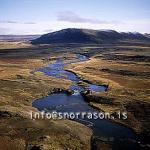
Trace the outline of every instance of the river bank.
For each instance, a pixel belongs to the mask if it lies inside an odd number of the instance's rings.
[[[86,48],[86,53],[91,53],[91,59],[85,63],[80,63],[68,65],[66,69],[76,73],[81,79],[88,80],[96,84],[104,84],[109,85],[108,91],[100,93],[94,92],[85,95],[85,99],[92,107],[105,112],[110,112],[114,115],[116,111],[124,111],[128,112],[128,120],[116,120],[114,121],[125,125],[133,129],[136,133],[141,134],[144,140],[147,145],[149,143],[148,139],[150,134],[149,129],[149,107],[150,109],[149,100],[149,80],[146,73],[143,78],[143,72],[149,72],[149,66],[145,64],[147,64],[147,58],[145,61],[135,60],[136,57],[135,55],[142,55],[146,54],[148,50],[143,50],[143,53],[140,52],[133,49],[131,50],[111,50],[111,52],[106,52],[101,50],[101,54],[98,53],[98,49],[94,51],[93,49],[88,51]],[[113,70],[113,72],[107,72],[102,70]],[[129,56],[130,60],[125,60],[124,60],[124,56],[127,59]],[[134,60],[131,60],[133,56]],[[120,75],[120,69],[122,73]],[[131,73],[132,70],[132,74],[127,73],[129,72]],[[120,60],[115,58],[120,58]],[[141,57],[142,59],[145,56]],[[105,57],[107,54],[107,58]],[[138,76],[135,75],[138,74]]]
[[[30,57],[22,59],[17,58],[12,55],[9,59],[7,57],[0,60],[0,68],[1,72],[0,77],[0,96],[1,100],[0,109],[0,147],[7,150],[11,148],[12,150],[21,149],[30,149],[34,148],[39,149],[64,149],[68,148],[73,149],[90,149],[91,143],[91,139],[92,131],[87,127],[79,123],[69,120],[37,120],[35,121],[30,119],[30,111],[37,112],[39,111],[32,107],[32,101],[39,98],[44,97],[53,92],[60,91],[60,89],[66,90],[71,86],[71,81],[65,80],[66,79],[59,80],[53,77],[47,77],[42,74],[38,74],[33,75],[32,72],[38,68],[45,66],[52,61],[47,59],[47,57]]]
[[[70,80],[74,82],[74,88],[70,88],[69,91],[71,91],[69,95],[63,92],[56,93],[40,99],[33,102],[33,106],[37,108],[41,111],[45,110],[49,112],[49,111],[68,112],[84,112],[89,111],[87,112],[92,112],[96,111],[86,103],[82,97],[83,94],[85,99],[86,98],[87,98],[88,93],[94,92],[98,92],[98,93],[106,91],[108,87],[104,85],[105,86],[95,85],[90,83],[92,82],[88,82],[84,83],[85,80],[81,80],[76,74],[71,71],[67,72],[69,71],[64,70],[66,64],[61,60],[55,60],[57,61],[53,64],[48,65],[48,67],[44,67],[36,71],[44,72],[43,73],[48,76],[53,76],[60,79],[66,79]],[[112,143],[116,143],[115,147],[117,148],[117,145],[119,145],[123,148],[126,144],[130,150],[130,147],[138,148],[139,145],[138,142],[141,142],[140,136],[139,136],[135,134],[129,129],[124,127],[125,126],[120,126],[116,124],[111,123],[110,121],[104,120],[98,120],[90,119],[92,120],[85,119],[81,118],[79,119],[75,119],[75,120],[82,123],[88,126],[91,126],[91,122],[93,124],[91,128],[93,129],[94,133],[94,137],[99,137],[99,138],[103,137],[107,139],[112,138],[114,139],[110,142]],[[79,59],[83,57],[82,55],[76,55],[79,60],[78,62],[84,62],[88,60],[89,59],[84,56],[84,59]],[[109,102],[106,98],[104,99],[103,99],[100,96],[98,100],[103,100],[106,104],[107,100]],[[119,144],[121,139],[124,141],[122,144]],[[78,63],[72,60],[74,65],[75,64]],[[77,92],[77,95],[73,95],[75,91],[76,94]],[[89,125],[87,124],[88,120],[90,123]],[[129,144],[127,141],[129,140],[131,143]],[[107,143],[110,140],[106,141],[108,140],[104,141]],[[80,86],[79,82],[83,84]],[[134,141],[132,144],[131,139]],[[69,62],[69,64],[72,64],[72,62]],[[93,140],[93,141],[97,139],[98,138],[94,139]],[[81,119],[84,121],[81,122]],[[124,134],[123,132],[119,131],[124,131]]]
[[[68,91],[72,94],[71,90],[77,90],[79,86],[87,88],[88,84],[105,85],[109,85],[107,92],[102,92],[98,95],[96,92],[88,93],[100,97],[97,99],[105,98],[103,99],[113,98],[116,105],[102,104],[95,102],[91,99],[89,103],[92,106],[101,110],[112,112],[124,108],[124,106],[128,106],[131,116],[128,121],[133,121],[133,124],[129,122],[130,127],[140,127],[140,133],[143,128],[145,132],[147,131],[149,122],[146,117],[149,113],[147,112],[148,108],[148,99],[148,84],[147,79],[135,80],[129,84],[129,81],[125,84],[124,80],[128,81],[129,77],[121,78],[121,75],[115,79],[113,75],[119,72],[113,70],[113,74],[110,75],[106,73],[107,69],[101,74],[99,73],[100,67],[106,68],[111,64],[115,67],[113,60],[108,63],[105,59],[105,63],[97,61],[96,67],[91,60],[86,62],[75,63],[71,65],[72,68],[65,67],[65,71],[72,71],[81,79],[86,82],[80,82],[76,85],[72,86],[73,82],[64,78],[56,78],[51,76],[47,76],[40,72],[40,71],[33,74],[34,71],[47,66],[55,62],[59,58],[63,59],[68,62],[72,61],[76,58],[76,54],[84,54],[93,58],[93,53],[103,53],[103,51],[97,47],[95,48],[89,47],[81,48],[75,47],[73,51],[70,46],[68,49],[61,47],[57,47],[53,49],[52,48],[35,50],[28,49],[14,50],[7,50],[6,54],[2,52],[0,63],[0,92],[1,102],[0,106],[1,116],[1,123],[0,127],[1,133],[1,142],[0,144],[8,149],[7,145],[11,144],[14,149],[22,147],[23,149],[27,147],[30,149],[35,146],[35,148],[44,149],[49,148],[53,149],[58,148],[66,148],[77,149],[75,148],[84,149],[90,149],[91,142],[92,144],[94,149],[113,149],[111,148],[118,149],[114,145],[122,146],[118,148],[128,149],[128,145],[140,146],[140,149],[145,149],[149,146],[142,143],[138,143],[134,140],[124,140],[120,139],[118,144],[111,138],[99,137],[95,136],[91,141],[92,134],[92,130],[85,126],[74,121],[65,120],[59,121],[31,121],[29,117],[29,111],[38,112],[38,110],[32,107],[33,100],[39,99],[59,91]],[[144,121],[138,120],[140,116],[133,116],[133,112],[138,115],[139,113],[143,116],[145,116],[144,120],[147,120],[147,124],[144,128],[140,125]],[[141,62],[133,66],[139,66],[138,70],[144,70],[148,72],[148,65],[145,66],[144,62]],[[128,62],[119,62],[119,65],[123,64],[132,69],[133,63],[130,67]],[[122,87],[125,87],[126,85],[130,86],[130,90],[129,88],[123,90]],[[48,129],[43,132],[40,132],[47,127],[48,124]],[[141,106],[144,107],[144,112],[141,111]],[[49,143],[55,134],[56,134],[55,138]],[[76,126],[78,126],[79,130],[75,130]],[[131,87],[136,89],[131,91]],[[114,130],[115,134],[119,131]],[[139,95],[135,95],[135,91]],[[119,133],[123,133],[121,129]],[[61,136],[60,140],[56,140]],[[141,88],[141,90],[135,88]],[[129,99],[131,101],[125,101]],[[104,133],[105,129],[103,129]],[[112,131],[110,130],[106,132]]]

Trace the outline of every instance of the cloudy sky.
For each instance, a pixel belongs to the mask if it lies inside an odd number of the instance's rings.
[[[0,34],[41,34],[54,31],[65,28],[79,28],[102,29],[115,29],[113,30],[128,32],[128,31],[145,33],[146,32],[150,33],[150,0],[0,0]]]

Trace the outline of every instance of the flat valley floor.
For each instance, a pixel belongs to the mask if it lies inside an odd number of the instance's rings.
[[[103,85],[108,85],[108,91],[99,93],[95,92],[91,92],[85,96],[87,103],[98,110],[102,110],[106,112],[116,113],[118,111],[127,111],[129,117],[125,120],[111,120],[117,124],[124,125],[132,129],[143,137],[144,143],[139,143],[141,149],[150,148],[149,138],[150,136],[150,60],[150,44],[142,42],[123,42],[119,44],[103,44],[99,45],[77,44],[42,45],[32,45],[28,42],[8,42],[1,41],[0,44],[0,146],[3,150],[7,150],[11,148],[11,150],[34,149],[32,148],[43,149],[68,149],[75,150],[79,149],[86,150],[91,148],[92,130],[81,123],[69,120],[31,120],[29,114],[30,111],[39,111],[31,106],[33,101],[56,91],[56,89],[68,90],[73,81],[65,79],[60,79],[44,75],[43,73],[37,72],[33,74],[34,71],[51,63],[60,58],[66,60],[75,59],[77,53],[90,57],[88,61],[71,64],[65,66],[65,69],[73,72],[81,78],[94,84]],[[96,147],[101,147],[101,149],[111,149],[113,144],[104,140],[99,140]]]

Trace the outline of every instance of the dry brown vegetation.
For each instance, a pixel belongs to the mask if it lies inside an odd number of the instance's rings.
[[[24,53],[22,48],[17,50],[8,49],[5,54],[5,50],[3,50],[0,61],[0,101],[1,99],[0,108],[0,149],[4,150],[13,149],[11,150],[30,149],[43,149],[47,150],[52,149],[52,150],[61,149],[90,149],[90,141],[92,133],[90,129],[79,123],[67,120],[31,120],[29,112],[32,111],[39,111],[32,107],[32,101],[47,95],[52,92],[56,89],[68,89],[71,84],[71,81],[65,80],[60,80],[56,78],[46,76],[40,73],[33,74],[33,71],[54,61],[57,56],[50,53],[43,56],[45,53],[41,53],[41,57],[39,57],[39,52],[32,51],[25,49]],[[63,56],[58,54],[59,58]],[[24,55],[22,54],[27,53]]]
[[[73,46],[69,45],[64,47],[59,45],[54,47],[47,48],[47,46],[43,48],[34,47],[30,45],[23,46],[12,46],[14,43],[8,45],[0,43],[2,44],[0,52],[0,112],[0,146],[2,150],[9,149],[10,145],[12,150],[21,149],[29,149],[33,148],[38,149],[90,149],[90,142],[92,131],[88,128],[81,124],[67,120],[44,120],[46,121],[40,120],[34,121],[29,118],[29,111],[38,111],[31,106],[33,100],[43,97],[59,88],[64,89],[68,89],[71,84],[71,81],[46,76],[43,74],[38,72],[33,75],[33,71],[52,62],[57,58],[63,57],[68,61],[74,57],[74,53],[81,53],[90,56],[90,60],[85,62],[78,63],[67,66],[66,69],[74,72],[82,78],[97,84],[106,84],[110,86],[107,92],[99,93],[93,92],[87,95],[86,98],[90,105],[98,109],[113,113],[120,111],[128,111],[128,120],[115,120],[115,122],[121,123],[132,128],[139,133],[142,133],[149,137],[150,115],[150,83],[149,79],[150,67],[149,61],[150,53],[149,45],[144,46],[131,45],[133,46],[123,45],[111,45],[107,46],[91,45],[85,47],[84,45]],[[107,149],[112,146],[99,141],[98,146]]]
[[[32,45],[28,42],[24,42],[20,41],[17,42],[13,41],[15,42],[7,41],[0,41],[0,49],[8,49],[21,48],[30,48],[34,46]]]
[[[118,111],[128,111],[128,120],[114,120],[117,122],[122,123],[132,128],[139,133],[145,134],[150,137],[149,125],[150,126],[150,79],[149,81],[150,75],[150,47],[134,46],[126,46],[126,50],[124,50],[123,46],[118,48],[118,46],[112,49],[109,48],[104,50],[101,48],[84,48],[82,53],[89,54],[92,56],[89,61],[76,64],[69,65],[66,69],[70,70],[78,74],[82,78],[97,84],[106,84],[110,87],[107,92],[99,93],[94,92],[86,96],[87,101],[94,107],[104,111],[114,113]],[[99,99],[107,99],[102,103]]]

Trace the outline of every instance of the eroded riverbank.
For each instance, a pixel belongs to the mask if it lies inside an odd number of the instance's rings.
[[[62,79],[67,79],[73,81],[73,85],[71,86],[69,90],[72,94],[67,94],[63,92],[55,93],[48,96],[40,99],[33,102],[33,107],[34,107],[38,108],[41,112],[43,110],[47,112],[55,111],[60,112],[94,112],[98,111],[94,109],[86,103],[82,95],[86,93],[87,92],[92,92],[90,91],[99,92],[105,91],[107,90],[107,86],[100,86],[86,82],[82,81],[75,73],[68,71],[64,70],[65,65],[69,64],[68,63],[64,64],[63,60],[55,60],[57,61],[53,64],[48,65],[48,67],[45,67],[38,70],[48,76],[51,76]],[[89,120],[88,118],[84,119],[78,118],[79,119],[74,119],[77,121],[91,127],[94,133],[93,143],[93,147],[97,147],[97,142],[100,141],[108,144],[113,144],[113,145],[116,149],[121,147],[128,146],[129,149],[136,148],[140,148],[139,144],[141,141],[140,136],[136,135],[132,130],[124,126],[116,124],[108,120],[102,119],[103,120],[97,119],[98,120],[91,119]],[[68,62],[70,63],[74,63],[88,60],[89,59],[84,56],[80,55],[76,55],[79,61]],[[119,145],[118,147],[116,146]]]
[[[102,102],[108,102],[112,99],[111,103],[96,103],[90,98],[89,104],[96,108],[114,112],[123,108],[128,108],[129,124],[131,128],[141,129],[139,133],[144,132],[147,136],[149,128],[149,118],[148,81],[145,77],[131,77],[120,75],[118,76],[116,71],[111,74],[108,72],[101,70],[106,68],[114,71],[121,67],[122,70],[129,70],[138,72],[149,71],[149,66],[148,62],[129,62],[121,60],[115,61],[107,60],[103,60],[103,53],[107,53],[107,56],[116,55],[123,53],[123,55],[127,55],[137,50],[136,55],[144,55],[146,50],[138,46],[125,51],[124,46],[115,49],[112,45],[107,48],[99,47],[85,47],[87,46],[81,47],[59,47],[58,44],[55,48],[43,49],[44,48],[34,49],[2,50],[0,62],[0,96],[1,100],[0,111],[1,115],[0,122],[1,120],[0,127],[1,132],[0,147],[8,149],[8,145],[11,145],[11,147],[27,149],[35,148],[44,149],[48,148],[51,149],[90,149],[91,129],[83,125],[73,121],[67,120],[50,120],[46,121],[42,120],[38,120],[34,121],[29,118],[28,112],[33,111],[38,112],[36,108],[31,107],[33,100],[48,96],[48,94],[62,91],[66,91],[73,86],[77,87],[76,85],[72,85],[73,81],[44,75],[44,73],[37,72],[34,76],[31,72],[54,62],[58,59],[63,58],[67,61],[71,61],[75,59],[74,53],[82,53],[88,56],[97,54],[96,59],[92,59],[88,61],[80,63],[74,63],[72,68],[65,67],[65,70],[70,70],[76,74],[84,81],[90,81],[90,83],[102,84],[109,83],[109,91],[105,92],[94,92],[86,96],[92,95],[98,98],[108,99],[108,101],[99,101]],[[93,139],[94,150],[98,147],[106,149],[116,149],[113,143],[117,143],[115,139],[96,136],[98,137]],[[122,145],[120,149],[128,149],[128,144],[136,146],[136,149],[148,149],[148,144],[146,147],[142,142],[137,144],[136,140],[124,139],[125,138],[119,140],[119,144],[114,144],[118,146]],[[79,85],[86,86],[82,81]],[[115,88],[120,84],[119,89]],[[146,143],[150,143],[148,139]],[[146,54],[147,56],[148,47]]]
[[[29,56],[22,59],[18,56],[14,55],[10,58],[6,58],[0,59],[0,68],[1,72],[0,77],[0,96],[1,100],[0,109],[0,145],[1,149],[8,150],[8,149],[15,150],[29,150],[35,148],[39,150],[44,149],[68,149],[83,149],[85,150],[90,149],[90,142],[92,131],[87,127],[77,122],[74,122],[70,120],[37,120],[35,121],[30,119],[30,111],[37,112],[39,111],[31,106],[34,99],[38,99],[56,91],[59,89],[67,90],[71,86],[72,82],[68,80],[62,79],[60,80],[56,78],[39,74],[34,75],[30,72],[37,69],[47,65],[45,59],[50,58],[49,63],[51,62],[51,56],[38,57],[33,51],[34,55],[31,59]],[[28,54],[27,50],[24,52]],[[68,55],[71,57],[73,55]]]

